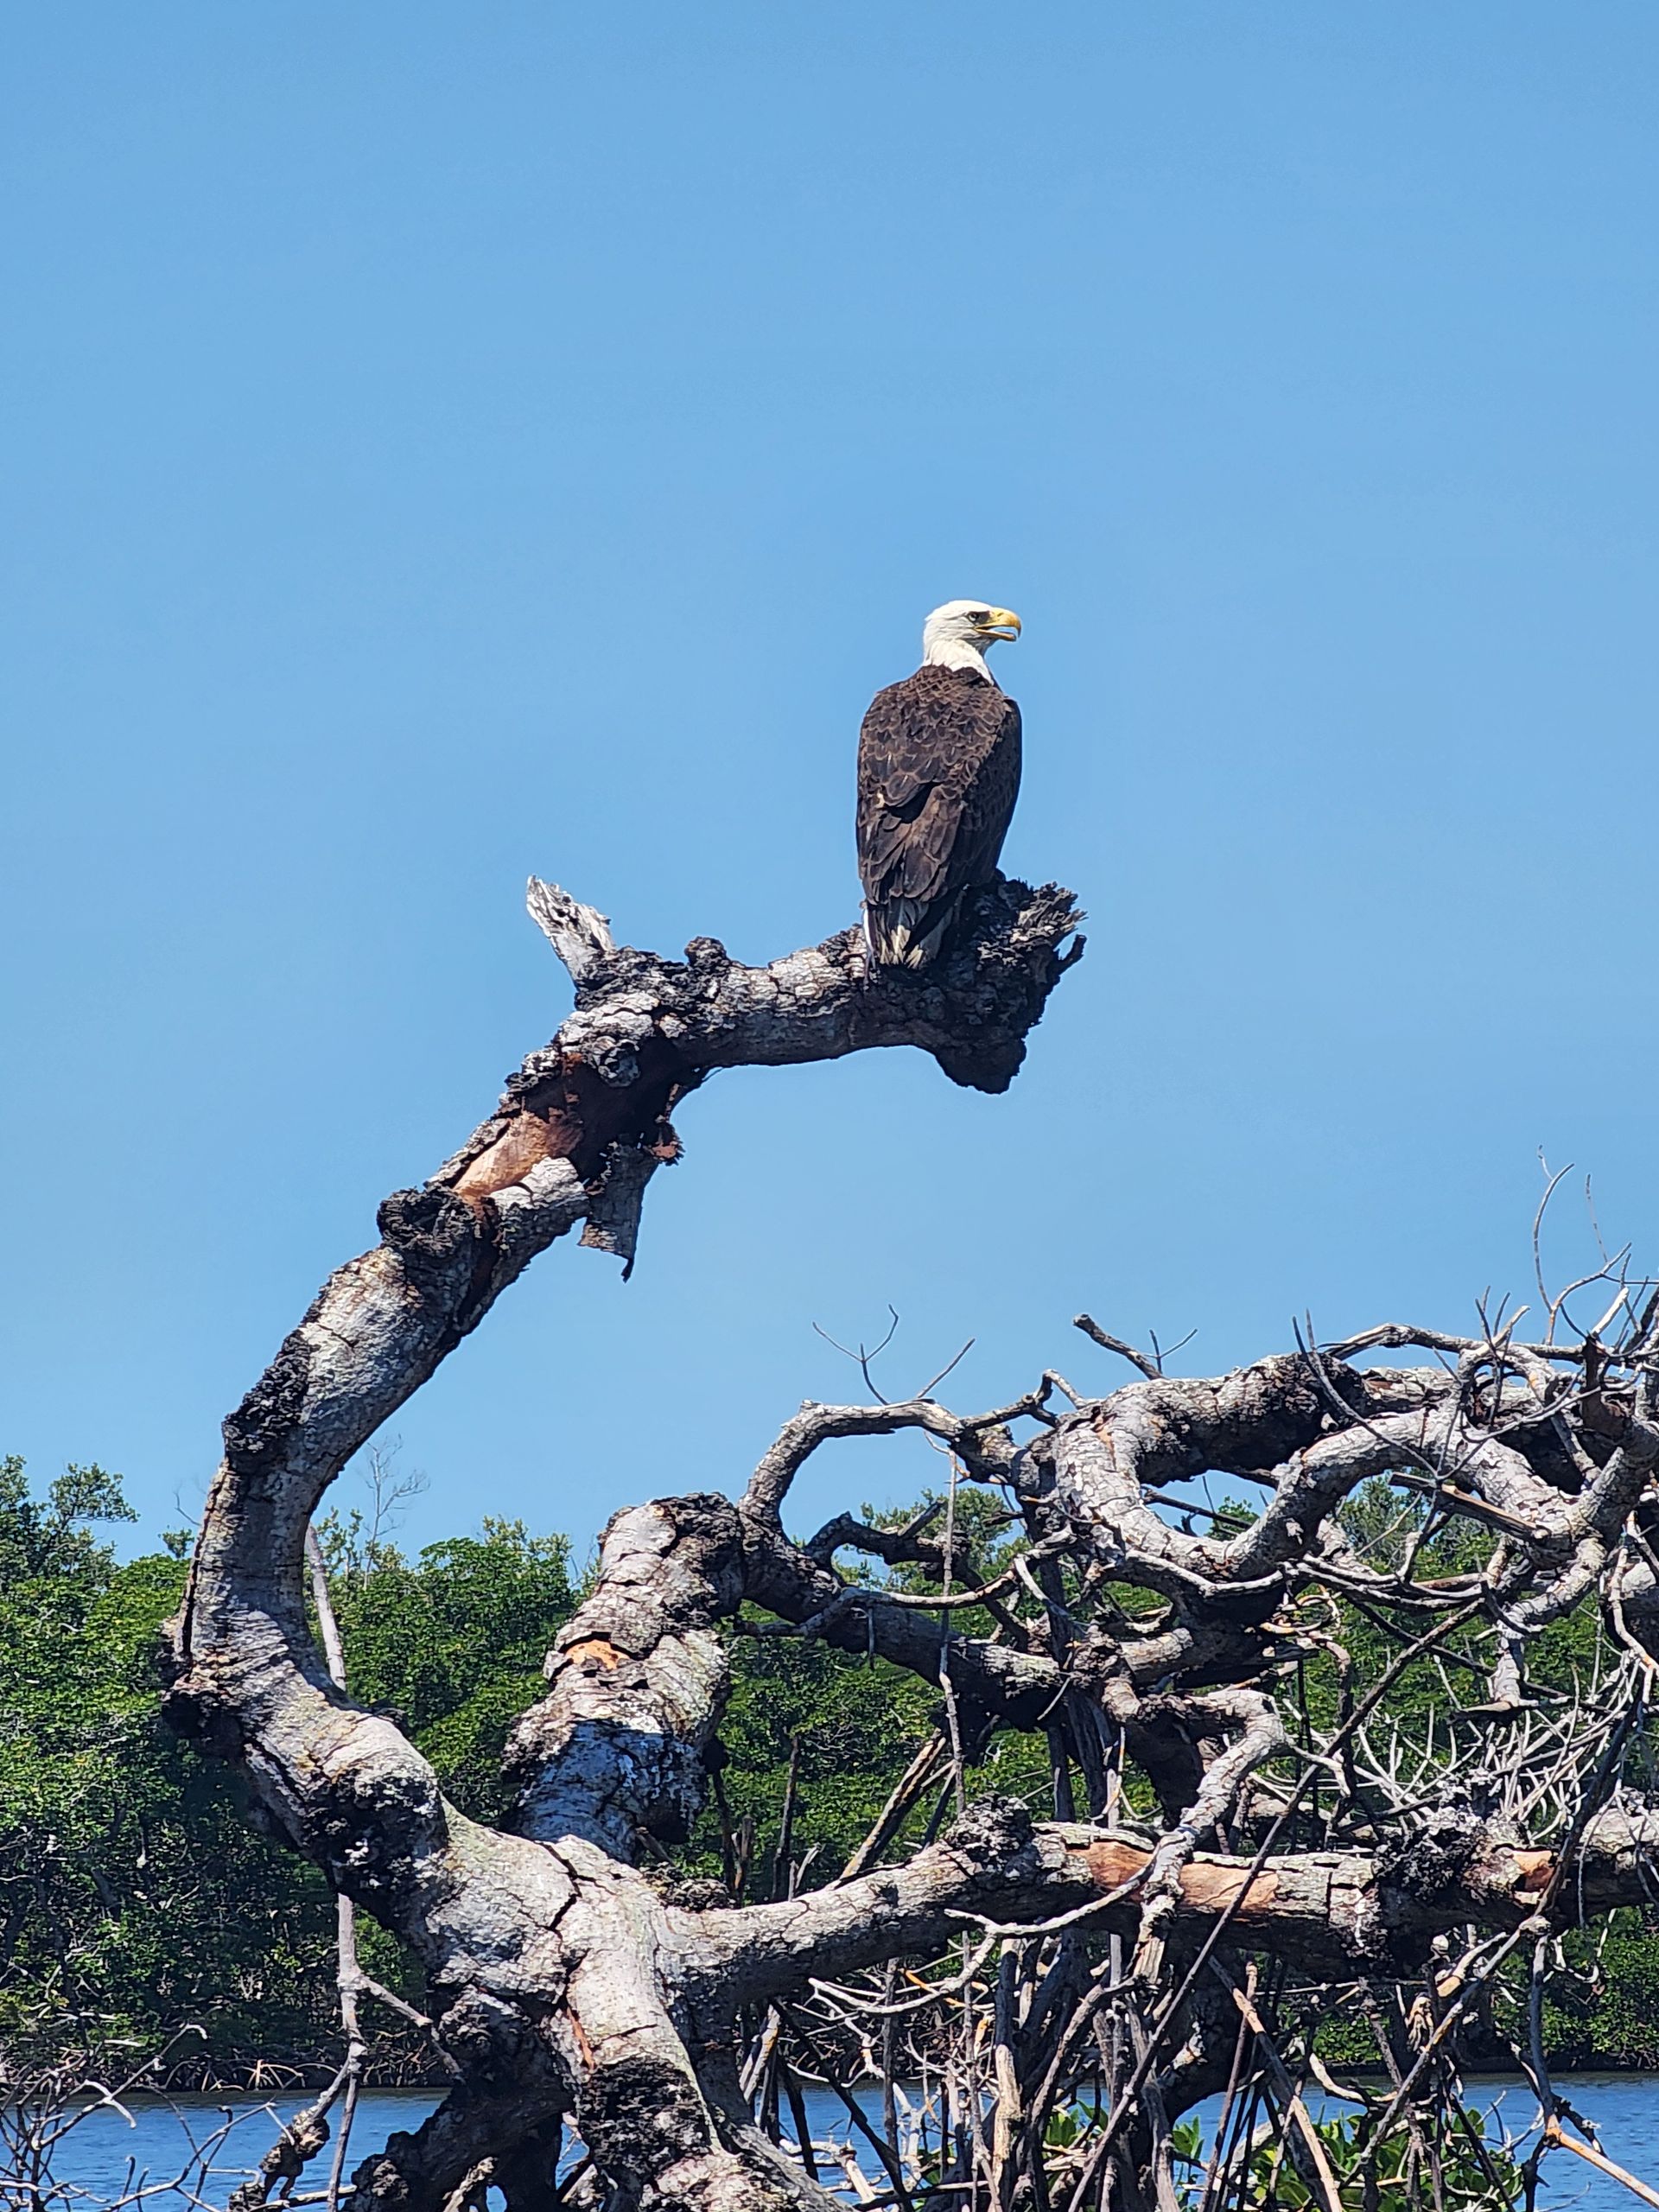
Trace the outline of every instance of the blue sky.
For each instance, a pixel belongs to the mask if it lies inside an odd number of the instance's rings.
[[[195,1508],[232,1405],[334,1264],[370,1241],[378,1198],[431,1171],[567,1007],[565,981],[520,906],[532,869],[605,908],[628,938],[670,950],[705,932],[760,960],[844,926],[856,909],[848,811],[855,728],[872,690],[913,666],[921,614],[958,593],[1015,606],[1028,626],[999,663],[1027,717],[1028,775],[1007,864],[1078,888],[1091,938],[1006,1099],[960,1093],[914,1056],[720,1078],[684,1110],[685,1163],[653,1184],[635,1278],[567,1243],[545,1257],[394,1426],[431,1487],[407,1525],[417,1541],[506,1512],[587,1539],[619,1503],[736,1481],[800,1397],[854,1395],[858,1378],[823,1340],[903,1325],[883,1372],[902,1390],[976,1338],[949,1389],[964,1406],[1009,1395],[1051,1362],[1095,1386],[1114,1369],[1067,1326],[1081,1304],[1125,1333],[1197,1332],[1195,1372],[1283,1345],[1304,1308],[1327,1333],[1405,1315],[1456,1326],[1487,1286],[1528,1294],[1540,1155],[1593,1174],[1604,1232],[1659,1261],[1653,917],[1659,16],[1608,4],[845,4],[114,6],[13,11],[2,83],[6,536],[4,1449],[120,1469],[152,1535]],[[805,1484],[799,1514],[910,1494],[937,1464],[900,1443],[843,1448]],[[1566,1272],[1589,1246],[1581,1203],[1563,1192],[1550,1249]]]

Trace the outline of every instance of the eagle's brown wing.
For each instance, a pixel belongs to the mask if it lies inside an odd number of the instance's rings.
[[[928,666],[878,694],[864,719],[859,753],[857,823],[859,858],[872,950],[880,964],[922,966],[933,957],[966,890],[993,881],[1020,782],[1021,730],[1018,705],[987,678],[965,671]]]

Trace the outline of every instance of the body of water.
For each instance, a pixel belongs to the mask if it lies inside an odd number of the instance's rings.
[[[194,2159],[207,2161],[206,2188],[200,2163],[188,2186],[211,2205],[224,2205],[232,2188],[256,2168],[282,2120],[303,2108],[308,2100],[186,2096],[175,2101],[132,2100],[129,2119],[108,2108],[86,2112],[57,2147],[53,2164],[64,2212],[107,2202],[137,2188],[166,2190],[145,2199],[158,2212],[180,2212],[185,2196],[167,2188]],[[1577,2109],[1599,2127],[1604,2153],[1652,2186],[1659,2186],[1659,2075],[1601,2075],[1573,2076],[1559,2085]],[[1555,2152],[1546,2163],[1540,2205],[1558,2212],[1574,2205],[1587,2212],[1626,2212],[1637,2202],[1623,2186],[1566,2152]],[[350,2146],[350,2167],[383,2145],[392,2133],[417,2127],[437,2100],[424,2091],[367,2093],[359,2104]],[[1487,2081],[1470,2084],[1472,2100],[1496,2114],[1488,2135],[1526,2127],[1535,2110],[1529,2091],[1519,2082]],[[809,2120],[816,2139],[844,2141],[849,2132],[843,2107],[831,2094],[815,2091],[806,2099]],[[302,2187],[312,2190],[326,2184],[332,2145],[308,2168]],[[12,2175],[0,2171],[0,2209],[11,2212],[17,2183]]]

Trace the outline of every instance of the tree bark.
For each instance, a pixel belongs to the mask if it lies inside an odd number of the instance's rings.
[[[756,970],[699,938],[679,963],[614,944],[604,919],[550,886],[531,884],[531,909],[573,973],[577,1007],[551,1044],[529,1056],[493,1114],[421,1189],[395,1192],[379,1208],[379,1244],[338,1270],[230,1418],[172,1643],[166,1713],[175,1728],[243,1769],[259,1818],[411,1947],[425,1968],[438,2035],[464,2083],[429,2123],[359,2171],[359,2202],[440,2207],[484,2158],[512,2159],[571,2112],[617,2203],[734,2207],[823,2200],[734,2114],[716,2043],[692,2060],[675,2018],[673,1945],[662,1903],[631,1864],[639,1834],[681,1834],[699,1799],[702,1751],[724,1693],[724,1661],[709,1624],[735,1598],[735,1518],[721,1500],[682,1527],[666,1509],[645,1507],[613,1525],[599,1592],[552,1658],[550,1694],[517,1733],[522,1834],[488,1830],[445,1803],[430,1766],[391,1721],[359,1709],[329,1678],[305,1619],[302,1559],[306,1530],[329,1483],[547,1245],[582,1222],[587,1241],[631,1262],[648,1176],[679,1154],[670,1113],[719,1069],[801,1063],[902,1044],[928,1051],[953,1081],[994,1092],[1007,1087],[1052,988],[1081,947],[1070,894],[1003,881],[978,894],[948,956],[918,976],[869,972],[855,931]]]
[[[977,896],[947,957],[919,975],[870,973],[855,932],[753,969],[701,938],[678,963],[615,944],[603,918],[548,885],[532,885],[531,909],[575,979],[576,1011],[511,1079],[497,1109],[425,1184],[382,1204],[378,1245],[337,1270],[225,1427],[225,1445],[170,1645],[168,1719],[245,1774],[257,1817],[413,1949],[456,2088],[430,2120],[358,2169],[353,2205],[434,2212],[499,2188],[514,2212],[549,2207],[567,2124],[594,2162],[589,2201],[610,2212],[823,2212],[833,2199],[759,2127],[741,2088],[744,2023],[760,2008],[844,2002],[847,1977],[940,1959],[958,1942],[1055,1944],[1040,1993],[1016,1967],[997,1974],[989,2028],[998,2118],[980,2142],[972,2038],[963,2047],[953,2151],[1011,2206],[1046,2153],[1032,2133],[1084,2064],[1130,2101],[1090,2155],[1129,2196],[1168,2188],[1168,2117],[1218,2066],[1211,1959],[1247,1951],[1310,1980],[1426,1975],[1434,2003],[1460,2004],[1487,1967],[1435,1966],[1453,1930],[1505,1942],[1649,1897],[1659,1816],[1617,1792],[1619,1713],[1564,1745],[1541,1785],[1523,1672],[1527,1637],[1593,1592],[1630,1675],[1659,1652],[1659,1300],[1629,1315],[1618,1342],[1532,1345],[1398,1327],[1192,1379],[1086,1324],[1137,1379],[1092,1401],[1050,1376],[1012,1405],[961,1416],[928,1395],[893,1406],[803,1408],[734,1501],[705,1493],[632,1506],[606,1530],[594,1586],[547,1658],[547,1689],[512,1733],[512,1820],[498,1830],[462,1816],[398,1726],[354,1705],[314,1645],[305,1609],[305,1534],[329,1483],[541,1250],[568,1230],[631,1263],[650,1175],[679,1156],[671,1115],[714,1072],[909,1044],[931,1054],[952,1081],[1001,1090],[1078,942],[1070,894],[1001,881]],[[876,1656],[941,1688],[941,1738],[971,1760],[999,1729],[1035,1732],[1052,1748],[1057,1803],[1081,1767],[1097,1822],[1039,1821],[1000,1798],[980,1798],[938,1842],[797,1897],[715,1904],[652,1869],[696,1822],[728,1693],[729,1637],[738,1625]],[[1029,1545],[965,1589],[952,1541],[837,1519],[804,1544],[784,1527],[791,1484],[810,1455],[843,1439],[908,1428],[946,1446],[959,1479],[999,1486],[1025,1524]],[[1380,1767],[1363,1729],[1390,1681],[1465,1624],[1513,1745],[1461,1786],[1422,1793]],[[1400,1653],[1334,1728],[1287,1730],[1283,1684],[1332,1640],[1338,1600],[1381,1622]],[[1486,1547],[1467,1572],[1419,1578],[1421,1543],[1364,1545],[1351,1502],[1380,1478]],[[846,1581],[835,1562],[845,1547],[933,1576],[932,1592]],[[1249,1486],[1261,1510],[1232,1520],[1169,1490],[1206,1474]],[[1123,1757],[1153,1784],[1165,1826],[1148,1835],[1126,1813]],[[950,1999],[944,1983],[899,2001],[863,2000],[862,2024]],[[1359,1365],[1361,1354],[1427,1347],[1437,1365]]]

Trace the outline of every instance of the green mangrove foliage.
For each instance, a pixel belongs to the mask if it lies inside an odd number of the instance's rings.
[[[252,1829],[232,1776],[186,1748],[158,1723],[160,1628],[182,1593],[186,1536],[123,1562],[105,1532],[132,1517],[116,1479],[98,1467],[72,1468],[35,1496],[17,1459],[0,1460],[0,2051],[44,2059],[78,2051],[127,2063],[167,2048],[177,2078],[276,2083],[332,2068],[338,2048],[332,1902],[315,1869]],[[410,1555],[356,1514],[321,1524],[353,1695],[399,1718],[463,1809],[487,1820],[504,1814],[499,1754],[512,1719],[541,1692],[543,1651],[579,1597],[566,1540],[499,1520]],[[733,1682],[716,1789],[677,1871],[731,1882],[752,1898],[815,1885],[838,1872],[875,1823],[896,1782],[948,1726],[937,1692],[907,1674],[741,1622],[732,1635]],[[1596,1941],[1572,1936],[1545,2025],[1557,2063],[1659,2067],[1659,1913],[1621,1913]],[[1294,1700],[1321,1730],[1389,1662],[1395,1646],[1367,1618],[1333,1599],[1325,1649],[1313,1639]],[[1561,1700],[1598,1665],[1598,1624],[1588,1608],[1551,1627],[1529,1653],[1529,1680]],[[1459,1690],[1455,1663],[1436,1656],[1401,1679],[1382,1725],[1433,1755],[1435,1716]],[[971,1747],[974,1789],[997,1788],[1046,1810],[1053,1783],[1039,1745],[1023,1737]],[[994,1573],[1010,1539],[989,1499],[957,1501],[978,1576]],[[953,1809],[948,1762],[916,1794],[893,1839],[912,1842]],[[1332,2064],[1368,2065],[1378,2056],[1374,2029],[1359,2017],[1328,2022],[1319,2047]],[[380,2016],[379,2078],[423,2076],[429,2064],[417,2036]],[[377,1980],[418,1997],[396,1948],[371,1923],[361,1924],[364,1963]],[[1401,1510],[1381,1484],[1346,1509],[1357,1518]],[[1455,1568],[1456,1532],[1428,1537]],[[1148,1795],[1131,1770],[1124,1780],[1130,1803]],[[989,1617],[963,1612],[958,1624],[988,1632]]]

